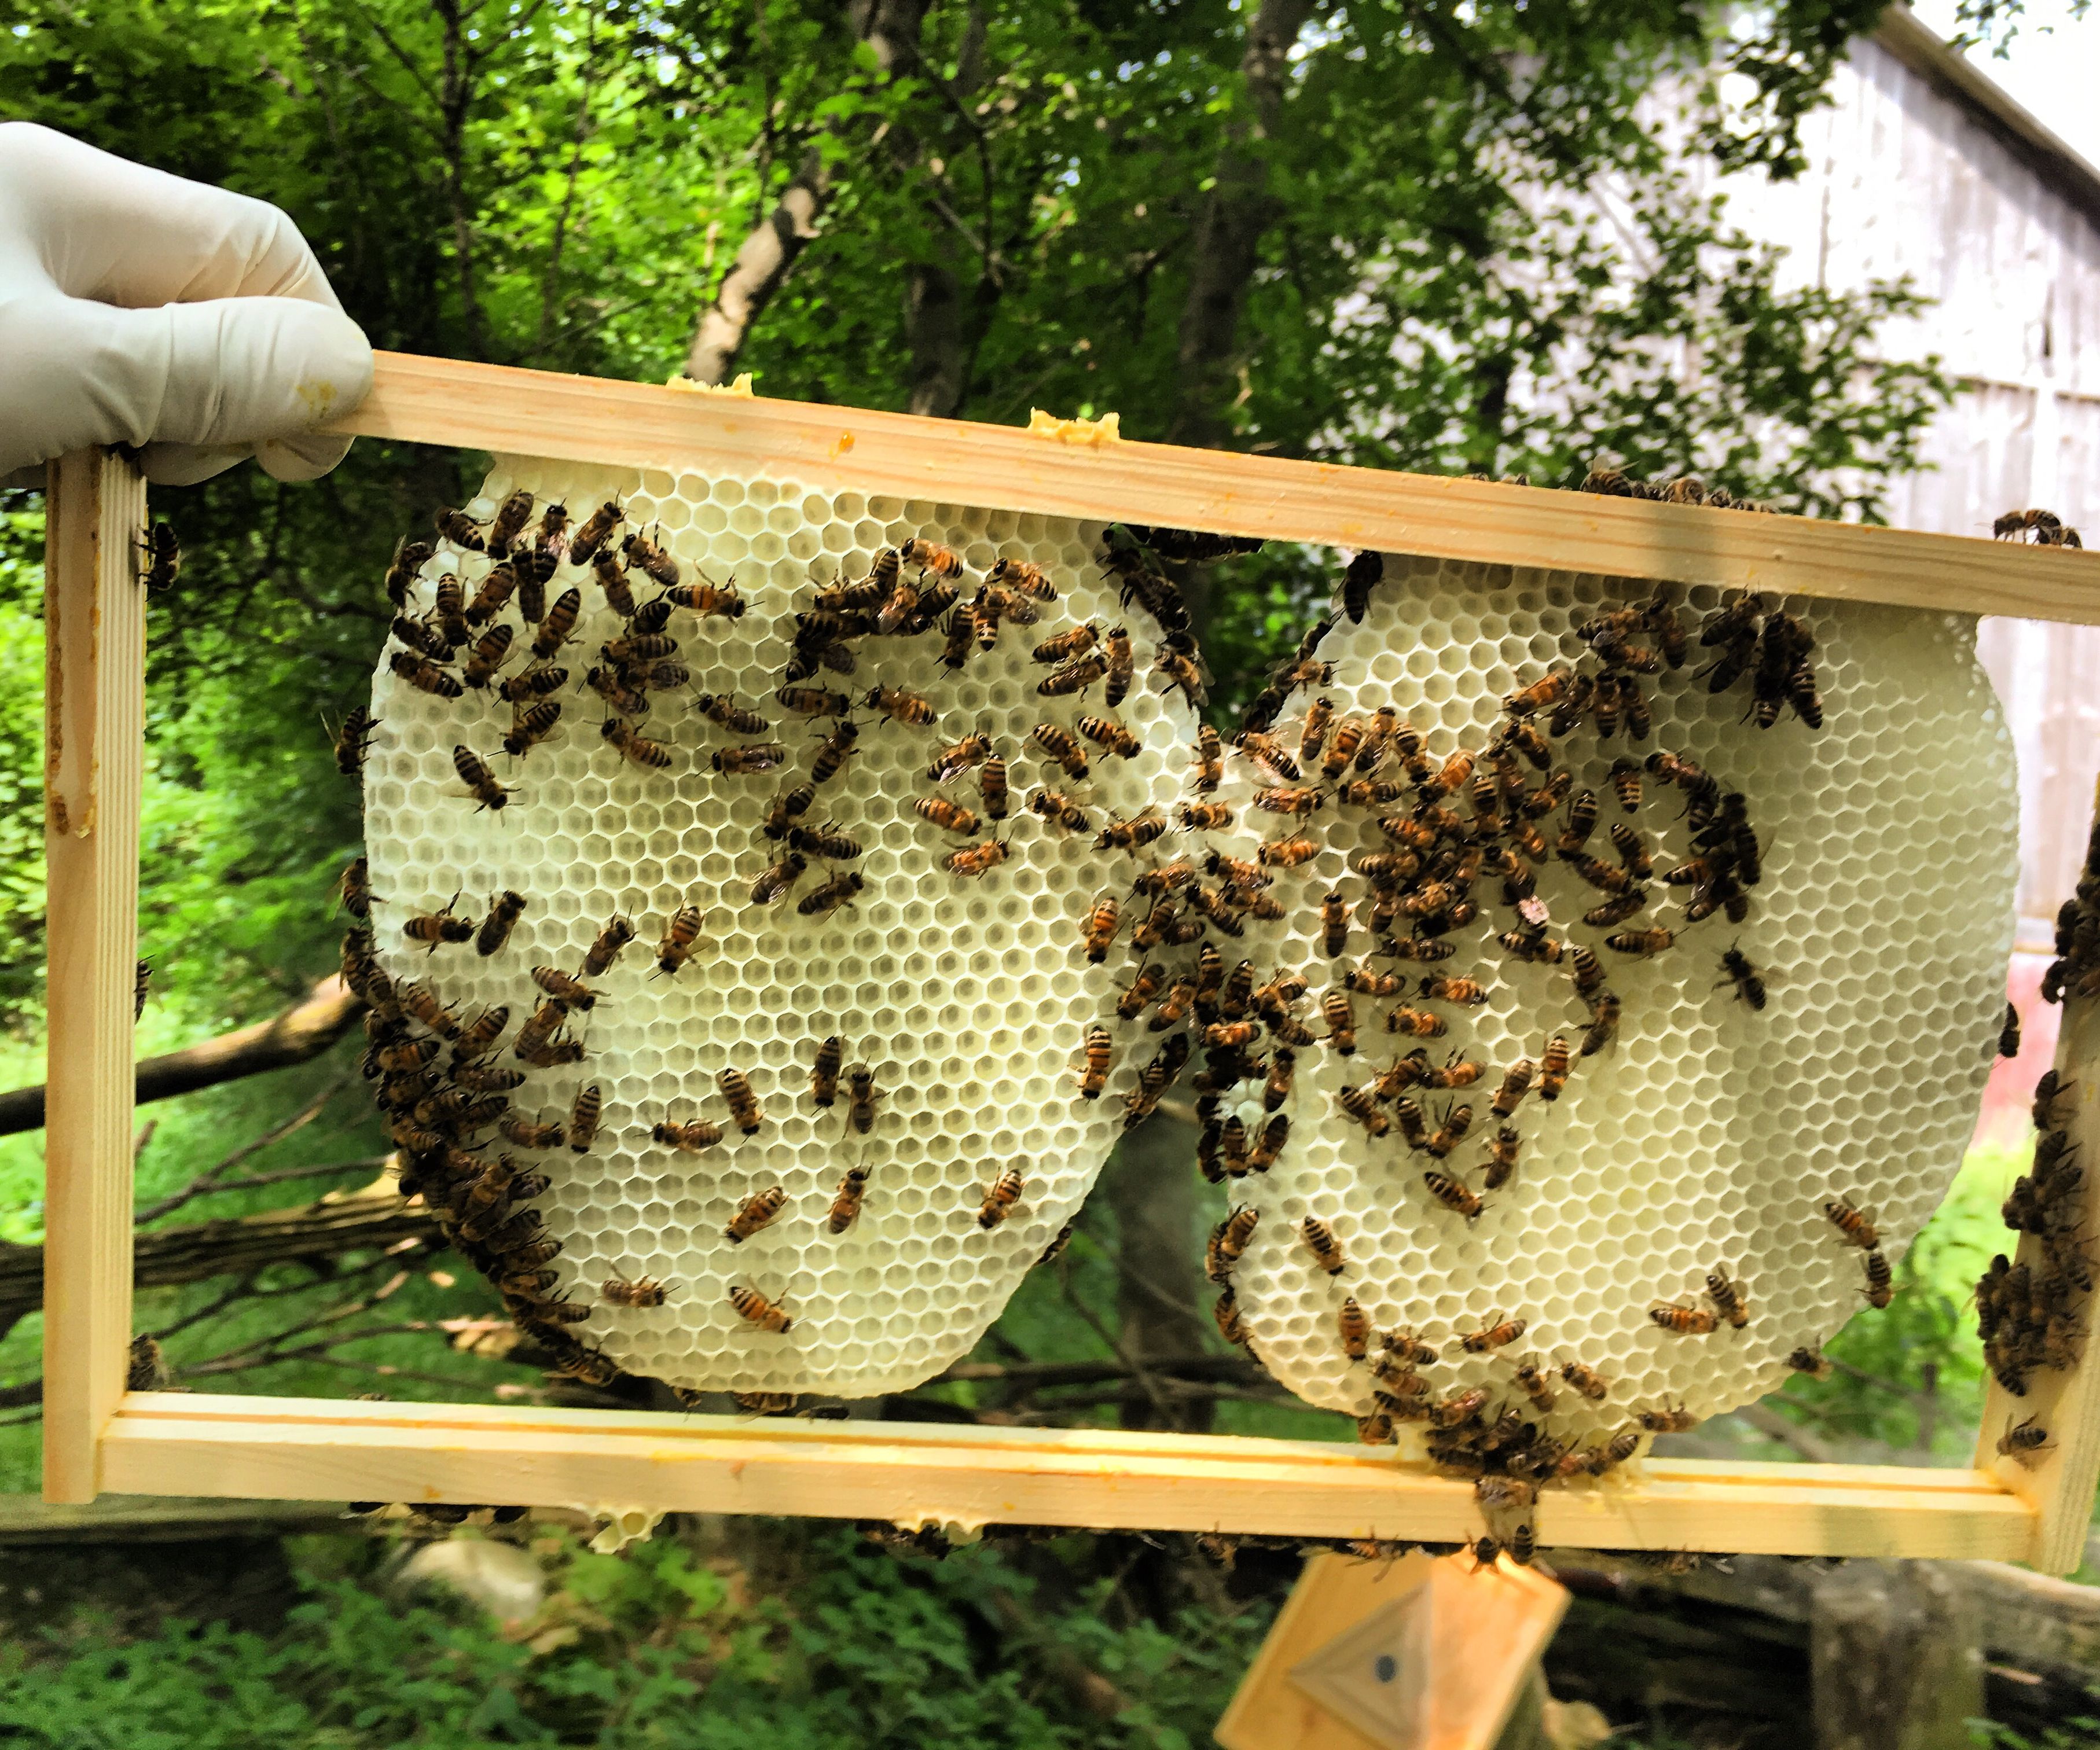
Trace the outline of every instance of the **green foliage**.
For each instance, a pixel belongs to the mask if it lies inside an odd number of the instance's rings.
[[[1057,1539],[1026,1571],[984,1550],[963,1550],[938,1565],[879,1554],[836,1527],[767,1527],[768,1559],[788,1567],[792,1594],[752,1594],[745,1574],[666,1535],[617,1558],[589,1554],[559,1536],[536,1545],[551,1585],[533,1620],[504,1631],[463,1611],[403,1604],[377,1588],[362,1562],[346,1573],[339,1539],[310,1550],[305,1596],[273,1634],[175,1624],[128,1645],[92,1623],[67,1622],[0,1649],[0,1738],[38,1750],[394,1750],[395,1747],[600,1746],[607,1750],[913,1750],[941,1741],[986,1750],[1185,1750],[1205,1737],[1267,1624],[1267,1611],[1184,1612],[1155,1624],[1118,1608],[1115,1580],[1074,1581],[1074,1573],[1104,1567],[1086,1536]],[[1118,1689],[1130,1704],[1110,1721],[1088,1708],[1076,1678],[1086,1670]]]
[[[1732,489],[1803,509],[1871,516],[1944,386],[1932,368],[1865,363],[1873,324],[1911,306],[1899,286],[1851,298],[1793,289],[1675,165],[1671,142],[1692,141],[1730,166],[1796,167],[1795,126],[1877,0],[1799,0],[1732,20],[1689,0],[1313,6],[1272,116],[1254,102],[1240,70],[1250,7],[1217,0],[1143,8],[1079,0],[929,7],[919,55],[886,73],[837,6],[805,0],[575,0],[496,13],[403,0],[16,2],[0,42],[0,112],[73,131],[114,152],[276,201],[305,229],[351,311],[382,346],[657,379],[682,358],[695,312],[792,174],[820,162],[830,190],[814,241],[752,329],[741,359],[772,394],[881,407],[912,403],[934,342],[907,316],[930,273],[954,292],[953,394],[934,410],[1010,423],[1035,403],[1074,412],[1119,408],[1132,435],[1202,432],[1246,448],[1441,471],[1524,469],[1565,483],[1603,447],[1643,470],[1696,467]],[[258,1009],[325,968],[333,927],[323,875],[357,840],[355,800],[329,767],[324,725],[362,696],[385,616],[373,586],[391,544],[474,478],[476,461],[366,443],[324,483],[286,489],[246,469],[161,501],[188,554],[183,588],[153,607],[146,941],[165,972],[178,963],[196,1021]],[[1238,700],[1324,591],[1318,555],[1223,570],[1211,587],[1210,647],[1221,702]],[[23,721],[0,721],[0,1012],[33,1024],[42,957],[34,906],[35,773]],[[1227,152],[1249,153],[1262,179],[1251,271],[1217,355],[1190,364],[1191,299]],[[0,499],[0,601],[33,606],[38,538],[31,500]],[[0,681],[33,672],[29,623],[0,612]]]

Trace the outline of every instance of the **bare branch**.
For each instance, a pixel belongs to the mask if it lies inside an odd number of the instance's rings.
[[[277,1016],[140,1063],[136,1070],[135,1098],[141,1104],[311,1060],[335,1043],[363,1009],[362,1003],[333,975],[315,984],[304,998]],[[45,1122],[45,1089],[39,1086],[0,1093],[0,1136],[37,1129]]]

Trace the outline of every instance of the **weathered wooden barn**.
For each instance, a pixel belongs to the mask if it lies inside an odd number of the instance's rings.
[[[1933,426],[1924,449],[1933,467],[1899,481],[1890,497],[1890,521],[1902,526],[1978,536],[2004,510],[2036,505],[2053,509],[2100,546],[2100,173],[1899,4],[1854,47],[1833,84],[1833,104],[1806,122],[1811,170],[1793,184],[1732,183],[1731,218],[1752,233],[1789,247],[1793,272],[1840,291],[1906,276],[1934,303],[1920,319],[1890,325],[1882,338],[1890,356],[1937,354],[1962,391]],[[2051,917],[2076,879],[2100,769],[2100,629],[1986,619],[1979,641],[2018,739],[2023,785],[2022,946],[2045,945]],[[2100,550],[2093,553],[2094,588],[2100,591]]]

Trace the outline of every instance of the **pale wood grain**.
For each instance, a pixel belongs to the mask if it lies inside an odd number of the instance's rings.
[[[714,395],[382,352],[372,395],[329,429],[347,434],[664,471],[745,474],[845,492],[1086,518],[1131,521],[1400,553],[1890,603],[1935,610],[2100,624],[2100,553],[2030,548],[1981,540],[1124,441],[1089,447],[1031,436],[1020,430],[830,406]]]
[[[112,453],[82,453],[52,464],[48,484],[46,567],[46,804],[48,1007],[45,1299],[44,1498],[52,1502],[87,1502],[98,1492],[97,1440],[123,1393],[131,1326],[133,1020],[139,813],[143,730],[144,611],[135,545],[145,522],[144,483],[135,468]]]
[[[1470,1484],[1349,1444],[1095,1430],[992,1429],[870,1422],[813,1422],[501,1406],[422,1405],[135,1393],[105,1433],[104,1481],[111,1489],[302,1499],[352,1498],[563,1505],[607,1501],[672,1510],[938,1522],[1031,1523],[1309,1536],[1462,1541],[1480,1529]],[[2032,1515],[2020,1501],[1980,1473],[1853,1466],[1754,1468],[1661,1461],[1549,1493],[1536,1518],[1540,1545],[2018,1558],[2028,1549]]]

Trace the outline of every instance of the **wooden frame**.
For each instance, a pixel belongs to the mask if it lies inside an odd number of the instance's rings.
[[[1478,1530],[1470,1486],[1382,1452],[1342,1444],[1096,1430],[1012,1430],[125,1392],[130,1302],[132,975],[144,645],[132,546],[145,511],[138,478],[115,457],[74,456],[53,466],[49,547],[51,876],[46,1499],[85,1501],[99,1492],[649,1507],[977,1525],[996,1522],[1326,1537],[1458,1540]],[[659,469],[732,469],[880,496],[1176,526],[1486,562],[2100,624],[2100,558],[1972,540],[1120,442],[1088,446],[996,428],[382,355],[373,395],[334,429],[368,437]],[[1997,1461],[1991,1422],[1974,1470],[1651,1461],[1603,1481],[1547,1492],[1536,1514],[1541,1545],[1995,1558],[2075,1568],[2100,1466],[2100,1388],[2089,1366],[2062,1377],[2053,1414],[2058,1446],[2032,1474]],[[2067,1015],[2059,1065],[2080,1087],[2078,1124],[2100,1146],[2100,1019]]]

